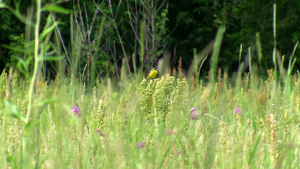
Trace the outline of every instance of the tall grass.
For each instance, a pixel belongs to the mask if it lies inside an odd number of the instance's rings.
[[[26,94],[30,86],[24,81],[17,81],[18,74],[7,75],[4,71],[1,76],[1,93],[6,95],[9,82],[7,76],[12,77],[10,94],[12,98],[8,108],[1,104],[1,133],[2,138],[1,157],[0,168],[23,166],[25,168],[33,168],[39,159],[40,165],[36,168],[181,168],[250,168],[257,167],[272,168],[276,167],[291,168],[298,166],[298,146],[299,142],[298,131],[299,113],[298,104],[300,96],[298,77],[292,78],[290,101],[286,102],[285,87],[279,86],[274,89],[274,73],[270,71],[268,80],[250,85],[251,80],[242,79],[240,88],[232,87],[226,80],[226,74],[219,75],[219,79],[213,89],[202,84],[191,91],[191,85],[184,79],[180,80],[168,75],[163,76],[148,83],[142,82],[137,85],[127,83],[128,85],[118,89],[107,78],[105,83],[96,82],[97,86],[90,92],[86,92],[84,84],[77,82],[71,84],[69,78],[57,79],[53,82],[38,81],[39,90],[32,95],[40,98],[33,103],[41,110],[40,119],[32,123],[28,134],[36,132],[36,126],[40,125],[40,135],[36,137],[29,137],[29,146],[24,150],[22,138],[26,137],[24,130],[29,126],[12,116],[9,107],[17,107],[22,115],[27,114],[26,104],[28,100]],[[81,116],[75,115],[72,111],[72,88],[77,88],[75,97],[80,109]],[[190,119],[191,107],[195,107],[200,118]],[[32,157],[39,153],[39,158],[28,160],[22,154]],[[137,143],[144,143],[144,147],[138,148]],[[37,142],[39,146],[39,152],[36,147]],[[236,108],[241,108],[238,114]],[[45,103],[45,99],[52,100]],[[173,131],[166,134],[166,130]]]
[[[72,53],[71,76],[58,75],[54,81],[45,81],[39,66],[47,50],[42,47],[47,46],[47,39],[40,38],[43,33],[39,34],[39,10],[47,10],[55,12],[63,9],[52,6],[38,10],[35,26],[34,70],[31,81],[27,79],[22,79],[18,73],[12,69],[7,73],[3,71],[0,77],[0,93],[5,99],[0,102],[0,130],[1,134],[0,159],[0,168],[297,168],[300,162],[298,157],[300,138],[298,134],[300,90],[299,75],[292,76],[292,70],[295,59],[293,59],[297,44],[290,58],[287,76],[285,83],[278,83],[277,74],[270,69],[266,80],[259,79],[250,66],[250,73],[243,76],[240,68],[234,85],[229,82],[227,73],[217,69],[217,65],[220,47],[225,27],[220,27],[214,42],[209,44],[200,54],[194,53],[193,72],[188,72],[188,77],[182,77],[182,72],[175,74],[162,74],[160,78],[154,79],[147,83],[139,78],[141,70],[134,70],[134,76],[128,74],[125,60],[121,72],[121,80],[116,85],[109,77],[95,81],[95,87],[88,88],[84,81],[84,72],[78,76],[77,69],[81,46],[79,38],[72,33]],[[213,50],[209,83],[204,84],[202,80],[193,80],[193,73],[199,73],[201,68],[210,50]],[[50,33],[56,27],[55,22],[49,21],[44,30]],[[261,46],[258,33],[257,38],[259,49],[259,57],[261,62]],[[79,113],[75,114],[72,110],[78,103]],[[41,1],[37,1],[37,7],[40,8]],[[190,112],[193,107],[197,110]],[[251,51],[249,47],[249,61]],[[196,66],[201,63],[200,69]],[[102,32],[103,26],[98,31]]]

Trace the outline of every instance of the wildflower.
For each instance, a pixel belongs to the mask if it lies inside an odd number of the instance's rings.
[[[145,144],[144,142],[141,143],[139,142],[136,144],[140,150],[142,148],[146,145]]]
[[[235,108],[236,112],[238,115],[241,114],[241,108],[236,108],[236,110]]]
[[[72,108],[73,111],[75,115],[80,116],[80,112],[79,107],[76,106]]]
[[[177,154],[178,156],[182,154],[182,151],[181,150],[177,152]]]
[[[99,128],[97,131],[100,135],[100,136],[105,137],[106,135],[104,133],[103,134]]]
[[[166,135],[173,134],[173,131],[168,129],[165,131]]]
[[[190,120],[198,119],[199,117],[199,113],[197,112],[195,107],[194,106],[191,110]]]

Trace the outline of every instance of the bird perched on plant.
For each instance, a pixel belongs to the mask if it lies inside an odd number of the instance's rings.
[[[149,74],[147,76],[147,81],[146,81],[147,83],[149,79],[153,79],[156,78],[157,74],[157,71],[155,67],[149,72]]]

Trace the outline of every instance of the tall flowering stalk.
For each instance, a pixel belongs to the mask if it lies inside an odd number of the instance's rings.
[[[162,123],[166,121],[166,116],[168,112],[168,106],[170,105],[169,103],[171,100],[170,96],[173,88],[173,86],[174,78],[167,74],[161,77],[160,81],[158,81],[156,86],[155,91],[153,95],[153,101],[154,113],[153,115],[154,119],[154,123],[157,130],[158,127],[160,122]]]
[[[104,109],[105,111],[104,103],[102,99],[100,99],[99,102],[96,114],[96,124],[97,128],[98,128],[102,130],[104,130],[104,124],[105,118]]]
[[[181,79],[183,80],[177,79],[177,86],[175,87],[170,95],[169,100],[168,114],[166,116],[166,127],[169,128],[173,128],[174,126],[173,127],[174,124],[179,127],[181,128],[186,124],[188,119],[186,117],[186,108],[188,97],[188,91],[189,87],[185,78]],[[181,120],[184,119],[186,120]]]

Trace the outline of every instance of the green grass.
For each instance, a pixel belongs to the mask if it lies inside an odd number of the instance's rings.
[[[41,6],[41,1],[37,1],[36,23],[31,24],[32,18],[25,18],[19,14],[19,9],[12,9],[2,2],[0,8],[6,8],[12,12],[22,21],[33,27],[35,38],[27,42],[34,42],[34,51],[24,50],[24,56],[28,56],[17,65],[17,69],[27,71],[27,78],[22,78],[11,68],[8,73],[3,72],[0,77],[0,93],[3,98],[0,103],[0,168],[145,168],[297,168],[299,164],[299,117],[300,89],[299,74],[292,76],[292,70],[295,62],[294,55],[298,42],[289,60],[288,73],[281,66],[278,74],[276,58],[274,62],[275,71],[269,70],[267,80],[258,78],[250,62],[248,66],[251,74],[242,74],[242,62],[233,86],[226,73],[219,72],[217,65],[221,43],[225,29],[222,25],[217,33],[215,40],[207,45],[198,55],[195,50],[194,55],[195,60],[191,63],[193,70],[189,71],[185,78],[180,65],[177,73],[171,75],[161,72],[161,76],[147,83],[142,78],[143,71],[134,67],[134,75],[127,74],[128,64],[124,58],[121,74],[120,81],[116,82],[108,77],[91,82],[96,87],[90,88],[82,81],[89,81],[89,70],[93,81],[95,67],[93,58],[91,68],[85,65],[84,72],[78,73],[78,63],[83,46],[80,41],[77,33],[72,32],[72,41],[71,54],[66,55],[65,61],[72,55],[68,72],[72,75],[66,76],[62,73],[58,74],[55,80],[50,82],[42,80],[43,63],[47,61],[57,61],[62,57],[51,57],[53,52],[58,52],[59,46],[51,46],[49,40],[57,24],[50,16],[51,12],[69,13],[56,5]],[[200,74],[201,67],[212,50],[212,56],[209,80],[205,82],[194,77],[194,73]],[[41,33],[39,23],[41,11],[49,11],[48,20]],[[259,33],[256,37],[258,49],[259,63],[262,59]],[[199,118],[190,120],[192,106],[196,108]],[[274,4],[274,40],[276,44],[276,8]],[[66,72],[64,62],[58,61],[59,72]],[[78,103],[80,110],[80,116],[75,115],[72,109]],[[98,37],[101,38],[103,29],[100,25]],[[249,56],[252,49],[248,48],[249,60],[255,56]],[[242,113],[236,114],[236,108],[240,108]],[[172,134],[166,134],[166,130],[172,130]],[[101,25],[105,24],[106,20],[102,19]],[[158,68],[162,70],[162,61]],[[137,142],[143,145],[139,149]],[[56,41],[63,41],[56,37]],[[139,45],[143,49],[143,42]],[[100,40],[96,43],[99,47]],[[56,34],[61,33],[57,29]]]
[[[36,83],[38,90],[33,93],[33,102],[30,126],[19,117],[26,117],[28,99],[27,92],[30,88],[28,82],[19,80],[16,73],[11,76],[3,72],[0,79],[1,89],[1,95],[6,97],[6,105],[1,101],[1,155],[0,168],[125,168],[275,168],[295,168],[299,165],[298,153],[299,137],[298,124],[300,90],[300,84],[296,78],[291,80],[291,94],[287,97],[284,92],[286,87],[275,84],[273,73],[269,71],[269,77],[266,81],[256,80],[252,82],[246,78],[241,79],[240,88],[232,87],[219,72],[218,80],[213,87],[200,84],[196,89],[185,79],[177,79],[173,76],[165,75],[148,83],[142,82],[130,83],[129,77],[121,82],[123,87],[116,87],[106,78],[104,83],[97,83],[96,87],[89,91],[85,89],[85,85],[75,81],[72,87],[69,78],[58,78],[53,82],[40,81]],[[81,117],[76,116],[71,110],[76,105],[72,100],[72,88],[76,88],[74,100],[80,105]],[[198,120],[189,120],[191,107],[195,107],[200,115]],[[241,114],[237,115],[235,111],[237,107],[241,108]],[[139,149],[136,143],[145,143],[144,147]],[[173,134],[165,134],[166,129],[172,130]],[[12,116],[15,107],[19,114]],[[106,137],[99,135],[98,128]],[[11,77],[11,82],[7,80],[6,76]],[[85,126],[84,118],[89,129]],[[182,154],[176,155],[179,150]]]

